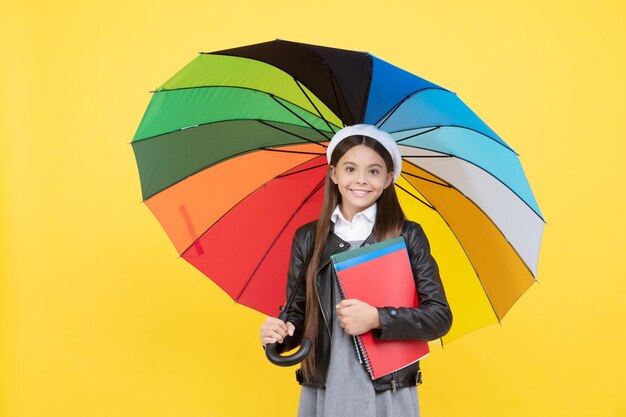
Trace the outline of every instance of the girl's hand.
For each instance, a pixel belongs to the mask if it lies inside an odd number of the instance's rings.
[[[295,328],[291,322],[286,323],[277,318],[272,317],[268,317],[261,327],[260,338],[262,345],[265,346],[270,343],[282,343],[286,335],[293,336]]]
[[[375,307],[357,299],[344,299],[336,306],[339,323],[346,333],[355,336],[363,334],[370,330],[381,327],[378,311]]]

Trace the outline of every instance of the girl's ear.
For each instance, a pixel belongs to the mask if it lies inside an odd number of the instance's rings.
[[[332,165],[329,166],[330,173],[330,177],[332,181],[336,186],[338,182],[336,175],[336,170],[334,166]]]

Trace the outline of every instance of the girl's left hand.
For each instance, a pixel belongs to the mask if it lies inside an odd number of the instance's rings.
[[[355,336],[363,334],[372,329],[380,328],[381,326],[377,308],[357,299],[344,299],[336,306],[339,323],[346,333]]]

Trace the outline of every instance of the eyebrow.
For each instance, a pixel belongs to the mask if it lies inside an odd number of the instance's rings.
[[[380,164],[376,163],[368,166],[368,168],[374,167],[378,167],[382,168],[384,167]],[[347,161],[343,163],[343,165],[352,164],[350,165],[355,165],[357,164],[351,161]]]

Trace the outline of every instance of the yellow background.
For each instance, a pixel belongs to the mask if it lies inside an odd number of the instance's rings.
[[[293,416],[299,392],[291,369],[279,369],[266,362],[258,343],[258,328],[264,317],[232,302],[217,287],[179,257],[159,225],[141,201],[138,176],[130,141],[154,89],[195,57],[196,53],[267,41],[276,38],[367,51],[454,91],[518,152],[548,223],[540,256],[539,285],[534,285],[503,321],[433,351],[423,363],[425,382],[419,389],[423,416],[626,416],[624,319],[626,314],[624,197],[626,4],[622,1],[538,1],[346,2],[237,1],[215,4],[205,1],[7,1],[1,1],[0,222],[0,415],[9,417],[194,416]]]

